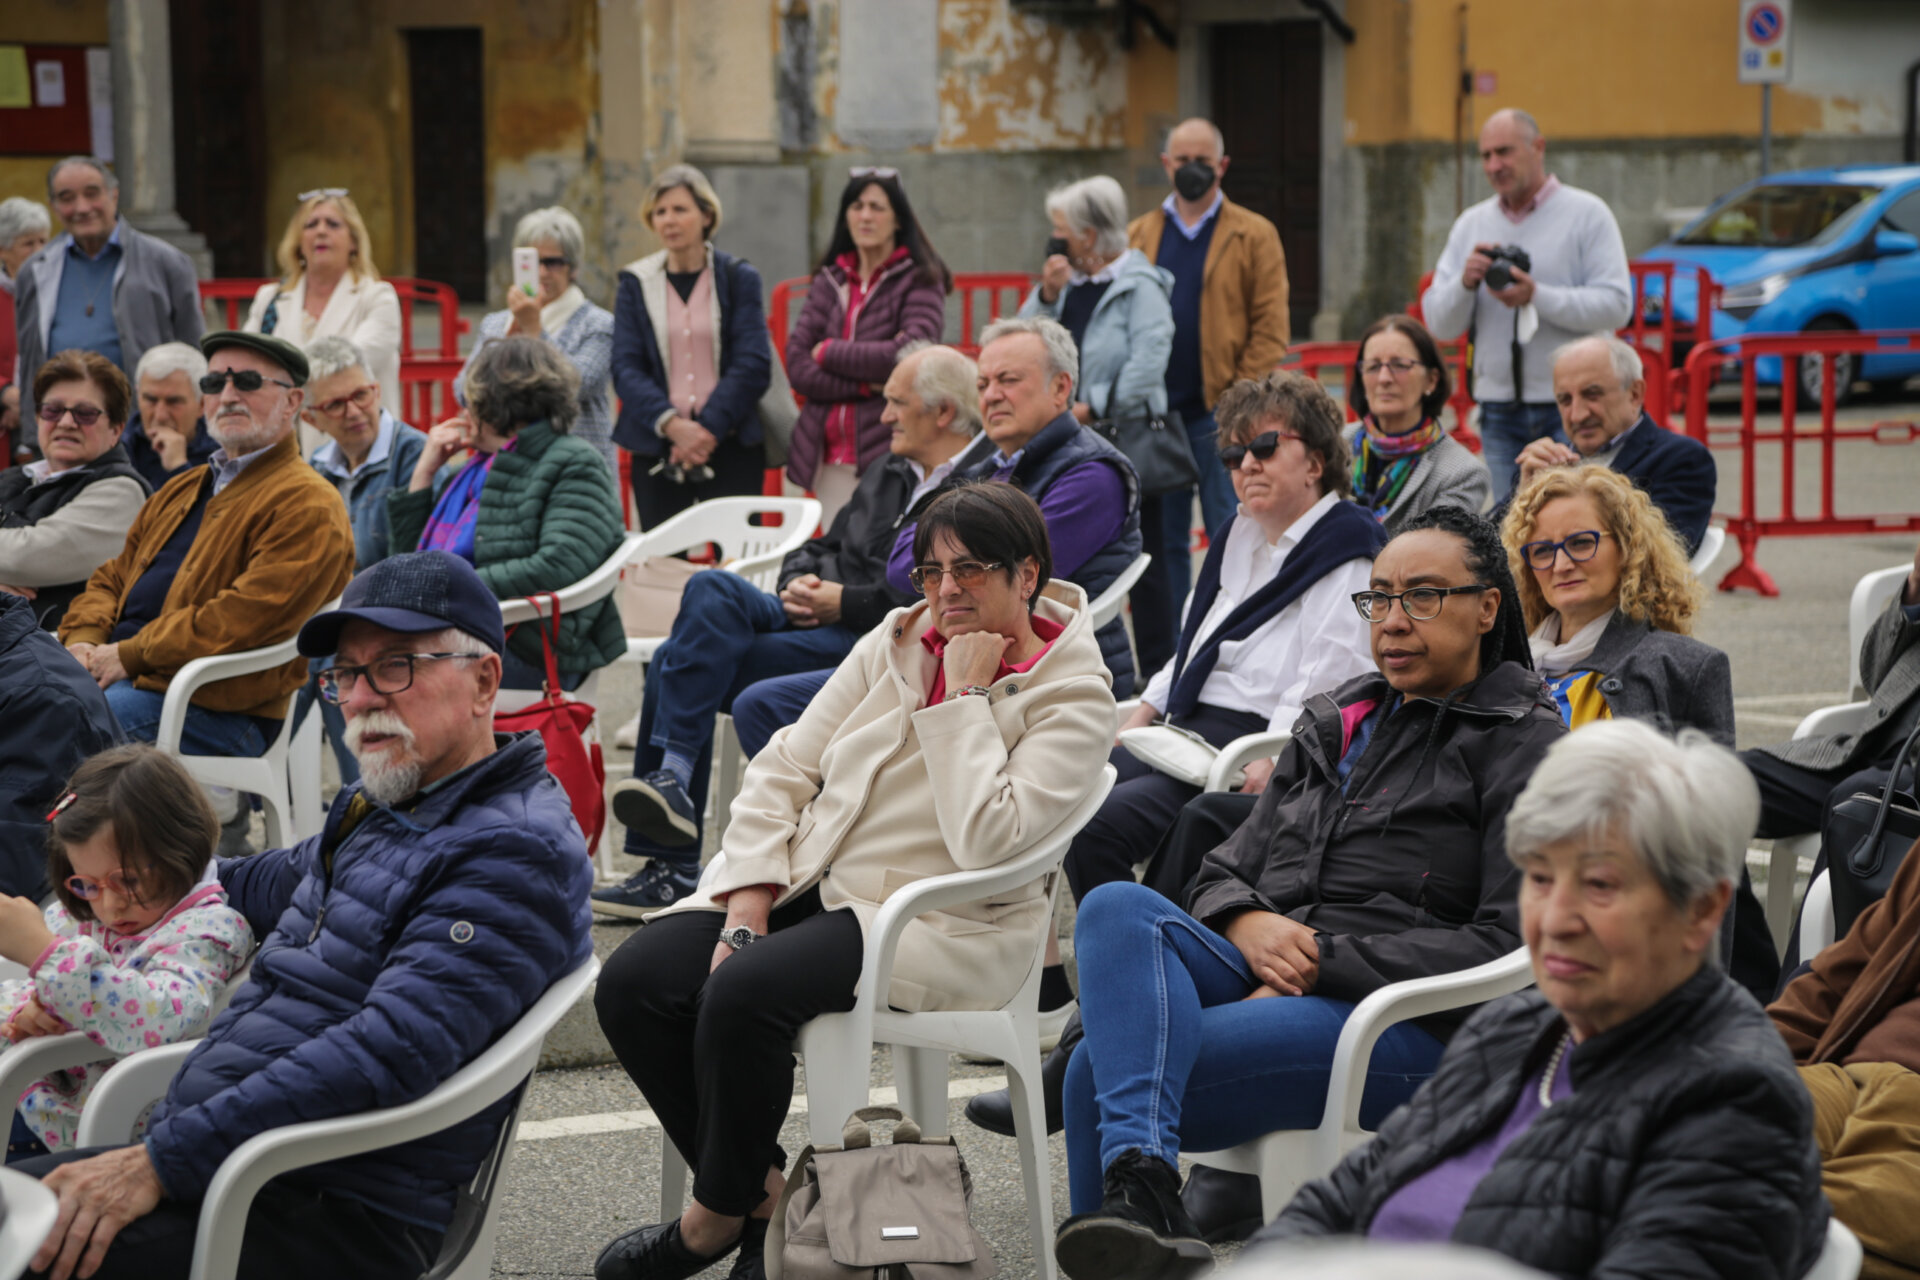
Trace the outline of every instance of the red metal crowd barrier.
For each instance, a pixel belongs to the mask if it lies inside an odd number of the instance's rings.
[[[401,401],[399,418],[424,430],[455,415],[460,407],[454,395],[455,381],[464,365],[464,358],[457,355],[403,359],[400,369]]]
[[[1351,379],[1356,378],[1360,351],[1358,342],[1309,342],[1294,345],[1283,357],[1279,367],[1299,370],[1325,383],[1330,381],[1328,373],[1335,373],[1337,386],[1328,388],[1343,408],[1347,422],[1357,421],[1357,416],[1347,399],[1347,389]],[[1448,402],[1455,414],[1455,421],[1448,432],[1477,455],[1481,450],[1481,441],[1472,425],[1470,416],[1474,403],[1465,385],[1466,343],[1441,344],[1441,357],[1448,367],[1453,387]]]
[[[1903,421],[1844,426],[1836,421],[1834,362],[1835,356],[1920,352],[1920,330],[1872,332],[1831,331],[1777,335],[1750,335],[1695,344],[1685,364],[1687,434],[1712,447],[1739,449],[1741,461],[1739,510],[1727,516],[1727,530],[1740,548],[1740,561],[1718,584],[1721,591],[1750,588],[1769,598],[1780,593],[1772,577],[1757,564],[1755,549],[1761,536],[1860,535],[1920,531],[1920,514],[1840,514],[1835,507],[1836,445],[1842,441],[1865,441],[1880,445],[1908,444],[1920,437],[1920,424]],[[1737,362],[1740,373],[1740,422],[1718,426],[1708,421],[1708,394],[1728,361]],[[1781,361],[1779,427],[1762,427],[1758,420],[1757,361],[1768,356]],[[1818,424],[1811,430],[1801,430],[1797,363],[1801,358],[1821,361],[1822,391]],[[1780,496],[1777,514],[1761,516],[1756,466],[1761,445],[1779,446]],[[1796,499],[1800,445],[1817,446],[1818,513],[1802,515]]]
[[[970,356],[978,356],[978,332],[993,320],[1014,314],[1034,281],[1029,274],[1018,272],[994,272],[990,273],[957,273],[954,277],[954,295],[959,301],[959,334],[953,346]],[[811,277],[798,277],[779,282],[772,290],[768,310],[768,323],[776,354],[785,362],[787,336],[793,317],[794,298],[803,297],[810,283]]]
[[[459,358],[459,340],[470,328],[470,324],[459,316],[459,296],[451,286],[430,280],[390,277],[385,281],[395,288],[402,312],[401,345],[400,355],[403,362],[415,359],[418,352],[414,340],[413,313],[418,302],[432,305],[438,312],[438,357],[453,359]],[[199,281],[202,303],[210,301],[222,304],[226,329],[239,329],[259,289],[273,281],[263,279],[216,279]]]

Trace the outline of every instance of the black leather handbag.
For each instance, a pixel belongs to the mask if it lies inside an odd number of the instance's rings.
[[[1181,415],[1174,410],[1159,414],[1148,413],[1097,420],[1089,425],[1127,457],[1134,467],[1143,497],[1151,497],[1191,487],[1198,483],[1198,472]],[[1107,403],[1111,410],[1118,377],[1110,387]]]
[[[1881,795],[1859,792],[1836,805],[1832,817],[1833,849],[1847,851],[1828,865],[1835,918],[1835,938],[1844,937],[1861,912],[1870,904],[1883,898],[1904,857],[1920,837],[1920,801],[1897,788],[1903,771],[1909,763],[1920,732],[1918,723],[1901,749]]]

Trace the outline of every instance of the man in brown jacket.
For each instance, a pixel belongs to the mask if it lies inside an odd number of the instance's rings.
[[[1128,243],[1175,277],[1170,298],[1176,331],[1166,373],[1169,408],[1183,417],[1196,461],[1203,520],[1210,533],[1232,518],[1237,508],[1232,486],[1216,455],[1212,409],[1229,386],[1243,379],[1264,379],[1286,353],[1290,329],[1285,258],[1276,228],[1269,220],[1225,198],[1220,186],[1229,164],[1220,130],[1207,120],[1194,117],[1172,129],[1160,161],[1175,189],[1160,207],[1134,220],[1128,227]],[[1190,582],[1188,539],[1192,492],[1180,491],[1143,504],[1161,509],[1142,516],[1143,537],[1157,561],[1166,564],[1173,601],[1184,601]]]
[[[1815,1105],[1815,1137],[1821,1152],[1823,1189],[1837,1218],[1859,1236],[1866,1251],[1861,1276],[1871,1279],[1920,1276],[1920,908],[1920,856],[1907,855],[1883,899],[1865,908],[1845,937],[1820,952],[1767,1010],[1794,1056]]]
[[[174,477],[139,511],[120,555],[97,569],[62,621],[59,638],[97,681],[129,738],[154,740],[169,680],[195,658],[256,648],[287,640],[344,587],[354,571],[354,545],[347,510],[335,489],[299,456],[295,431],[309,365],[298,347],[273,336],[222,330],[201,340],[210,368],[201,385],[206,426],[221,447],[209,460]],[[296,657],[280,668],[210,683],[193,695],[180,744],[184,753],[231,756],[260,755],[279,733],[291,694],[305,681],[307,662]]]

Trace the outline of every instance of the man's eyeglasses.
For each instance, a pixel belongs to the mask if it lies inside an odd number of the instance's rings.
[[[1597,554],[1601,539],[1610,535],[1600,531],[1577,531],[1561,541],[1542,540],[1524,544],[1521,549],[1524,559],[1535,570],[1550,570],[1554,566],[1559,552],[1564,550],[1569,560],[1578,563],[1592,559]]]
[[[104,413],[103,409],[88,405],[67,405],[56,402],[47,402],[39,405],[36,410],[38,419],[50,425],[58,423],[63,416],[70,414],[78,425],[84,428],[93,426]]]
[[[199,380],[199,388],[204,395],[217,395],[221,393],[230,377],[236,389],[243,393],[257,392],[268,382],[292,390],[296,384],[276,378],[269,378],[256,371],[230,369],[210,371]]]
[[[1383,370],[1390,371],[1394,377],[1401,377],[1424,367],[1420,362],[1401,359],[1390,359],[1386,360],[1374,359],[1359,366],[1362,373],[1367,378],[1377,377]]]
[[[369,383],[345,395],[314,406],[315,411],[329,417],[338,417],[344,414],[349,404],[364,410],[370,407],[378,391],[378,386]]]
[[[414,681],[416,662],[439,660],[471,660],[481,655],[439,652],[392,655],[371,664],[334,666],[323,670],[317,675],[319,693],[328,703],[342,703],[351,693],[359,680],[366,679],[374,693],[384,696],[392,696],[407,691]]]
[[[909,574],[910,581],[915,590],[929,595],[938,591],[944,578],[950,575],[961,590],[974,590],[984,582],[989,571],[1006,568],[1005,562],[989,562],[963,561],[946,568],[936,565],[923,565],[914,567]]]
[[[317,198],[336,198],[346,197],[349,193],[349,189],[342,187],[327,187],[312,189],[299,193],[296,200],[303,204]]]
[[[1446,597],[1457,594],[1478,593],[1490,589],[1485,583],[1453,587],[1415,587],[1399,593],[1365,591],[1353,593],[1351,598],[1361,616],[1370,623],[1381,624],[1388,619],[1393,601],[1398,600],[1407,617],[1416,621],[1431,620],[1439,615]]]
[[[98,879],[77,874],[68,877],[63,883],[68,891],[83,901],[93,901],[99,898],[105,890],[111,889],[122,898],[134,901],[140,900],[138,873],[123,869],[111,872],[106,876]]]
[[[871,177],[886,180],[891,180],[898,177],[898,170],[891,167],[854,166],[849,169],[850,178],[860,178]]]
[[[1223,466],[1230,472],[1238,469],[1242,461],[1249,453],[1262,462],[1269,460],[1274,454],[1283,440],[1296,440],[1302,438],[1295,434],[1274,430],[1262,433],[1244,444],[1230,445],[1220,449],[1218,455]]]

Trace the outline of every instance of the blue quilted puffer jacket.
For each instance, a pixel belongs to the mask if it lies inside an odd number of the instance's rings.
[[[341,791],[320,835],[294,847],[221,863],[219,875],[232,903],[265,939],[247,982],[177,1074],[144,1142],[170,1198],[197,1201],[230,1151],[268,1128],[399,1105],[420,1097],[481,1053],[555,982],[589,957],[591,865],[564,789],[547,773],[545,749],[536,733],[499,739],[501,749],[432,790],[410,813],[375,807],[342,842],[336,835],[354,787]],[[360,1200],[385,1213],[436,1230],[446,1230],[458,1186],[468,1183],[496,1139],[506,1099],[471,1119],[425,1139],[287,1174],[282,1181]]]

